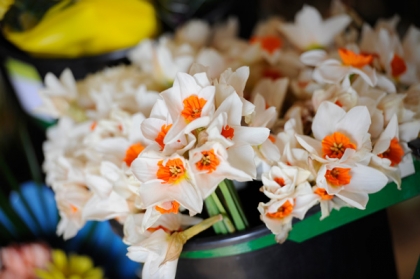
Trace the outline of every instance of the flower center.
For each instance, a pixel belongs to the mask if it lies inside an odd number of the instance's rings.
[[[262,73],[262,77],[272,79],[270,80],[275,80],[283,77],[283,75],[279,70],[272,68],[265,68]]]
[[[90,130],[93,131],[94,131],[97,125],[97,122],[95,121],[93,121],[90,126]]]
[[[317,188],[314,192],[316,194],[320,196],[321,200],[330,200],[334,198],[334,195],[329,195],[325,189],[321,188]]]
[[[251,38],[251,44],[258,43],[260,43],[262,49],[263,49],[269,53],[271,54],[275,52],[277,50],[281,48],[282,44],[282,42],[280,38],[273,36],[265,36],[263,37],[255,37]]]
[[[217,167],[220,163],[220,161],[214,153],[213,149],[208,151],[202,151],[201,154],[203,155],[200,161],[199,160],[196,164],[197,169],[201,171],[207,171],[208,173],[212,173],[213,171],[217,169]]]
[[[349,184],[351,180],[351,176],[349,173],[351,169],[352,168],[340,168],[336,167],[338,168],[334,168],[331,170],[327,170],[325,176],[326,179],[331,185],[336,186],[341,186]]]
[[[161,229],[165,232],[169,234],[173,232],[172,231],[165,227],[161,225],[154,227],[150,227],[146,230],[152,233],[160,229]]]
[[[351,142],[349,138],[343,134],[339,132],[335,132],[332,134],[327,136],[322,140],[322,144],[323,156],[325,159],[328,155],[329,158],[341,158],[347,148],[356,149],[356,145],[355,144]]]
[[[164,141],[164,139],[167,133],[172,126],[172,124],[168,124],[170,125],[162,125],[161,127],[161,131],[160,131],[155,139],[156,142],[161,146],[161,150],[163,150],[165,146]]]
[[[206,103],[206,99],[200,98],[196,95],[192,95],[187,98],[183,100],[184,109],[181,113],[181,114],[187,122],[190,122],[200,117],[201,117],[201,112],[203,108]]]
[[[157,163],[159,168],[156,175],[158,179],[164,180],[163,184],[176,184],[180,182],[186,175],[184,166],[182,160],[178,158],[174,158],[176,159],[169,159],[164,167],[163,163],[163,159]]]
[[[222,128],[221,135],[228,139],[232,140],[232,139],[234,136],[234,129],[228,125],[226,125],[226,126]]]
[[[407,68],[405,61],[399,56],[396,54],[394,54],[394,56],[391,62],[391,68],[392,76],[395,78],[399,77],[402,74],[406,72]]]
[[[136,143],[132,145],[126,150],[126,154],[124,159],[123,160],[127,165],[128,166],[130,167],[133,160],[135,160],[138,156],[144,149],[144,148],[140,143]]]
[[[164,204],[164,206],[168,204],[169,204],[169,208],[159,207],[161,206],[155,206],[155,209],[161,213],[162,214],[175,213],[176,215],[179,211],[179,208],[180,204],[176,201],[172,201]]]
[[[390,143],[390,147],[383,153],[377,155],[381,158],[386,158],[390,160],[391,162],[391,166],[395,166],[399,164],[402,160],[402,158],[404,155],[404,151],[399,143],[398,139],[397,138],[393,138]]]
[[[274,180],[280,187],[284,187],[286,184],[283,178],[279,177],[275,177],[277,178],[274,178]]]
[[[361,68],[371,63],[373,59],[373,55],[363,54],[357,54],[349,50],[342,48],[341,47],[338,51],[341,59],[344,65],[348,66],[352,66],[357,68]]]
[[[270,134],[268,138],[272,143],[275,143],[276,141],[276,137],[274,135]]]
[[[74,214],[78,212],[79,211],[78,207],[74,206],[76,205],[70,204],[70,210],[72,214]]]
[[[267,212],[266,215],[267,217],[275,219],[282,219],[286,217],[292,213],[294,206],[290,201],[286,201],[283,205],[278,208],[276,212],[272,213]]]

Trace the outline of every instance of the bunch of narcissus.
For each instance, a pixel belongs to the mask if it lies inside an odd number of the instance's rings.
[[[232,210],[232,206],[240,206],[228,181],[262,180],[261,190],[267,197],[267,202],[261,202],[258,207],[261,218],[280,243],[286,240],[294,218],[303,219],[309,208],[320,203],[323,218],[342,207],[366,208],[370,194],[379,191],[391,180],[401,187],[401,176],[410,173],[410,156],[407,142],[417,137],[420,129],[420,56],[418,42],[420,31],[411,26],[402,42],[395,31],[396,19],[380,21],[374,29],[366,24],[361,28],[355,26],[340,3],[334,2],[333,17],[323,20],[316,9],[306,5],[296,16],[295,23],[287,23],[275,18],[259,23],[250,41],[237,37],[237,22],[233,19],[211,28],[203,21],[191,21],[172,34],[165,34],[155,41],[144,40],[128,55],[133,64],[106,69],[77,82],[68,69],[58,78],[51,74],[46,76],[45,86],[39,93],[44,101],[41,111],[59,119],[57,125],[49,128],[44,146],[46,180],[55,192],[61,218],[57,232],[70,239],[89,220],[106,220],[114,218],[124,226],[124,240],[129,246],[128,257],[144,263],[143,278],[174,278],[176,263],[183,244],[193,233],[178,233],[193,224],[195,233],[213,224],[216,232],[223,233],[246,228],[246,219],[240,210]],[[223,214],[223,221],[216,223],[219,217],[203,222],[196,216],[205,208],[209,215]],[[408,161],[408,170],[399,166]]]
[[[68,58],[97,55],[134,46],[141,40],[153,36],[157,29],[157,21],[153,5],[148,0],[123,0],[119,1],[107,0],[62,0],[53,5],[40,19],[37,23],[32,24],[25,30],[15,30],[6,23],[2,30],[5,37],[19,48],[37,57]]]

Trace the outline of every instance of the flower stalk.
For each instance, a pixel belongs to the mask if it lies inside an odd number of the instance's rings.
[[[217,223],[213,226],[216,234],[225,234],[232,233],[246,229],[248,226],[248,222],[241,205],[239,199],[237,192],[231,180],[226,179],[219,183],[218,189],[209,196],[205,201],[206,208],[210,216],[213,216],[219,214],[223,215],[223,222]]]

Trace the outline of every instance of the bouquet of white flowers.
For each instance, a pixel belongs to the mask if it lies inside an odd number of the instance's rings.
[[[403,176],[414,171],[406,142],[417,138],[420,130],[420,30],[411,26],[401,43],[395,28],[397,20],[381,21],[374,29],[365,23],[361,28],[354,24],[341,5],[334,7],[335,15],[324,21],[316,9],[306,5],[296,16],[294,24],[273,18],[258,24],[250,41],[237,37],[237,21],[233,19],[211,28],[203,21],[191,21],[172,34],[165,34],[156,40],[144,40],[129,53],[132,65],[109,68],[76,82],[68,69],[58,78],[51,74],[45,77],[45,87],[39,92],[44,102],[41,111],[59,119],[57,124],[48,129],[44,146],[46,181],[55,193],[61,219],[56,232],[70,239],[89,220],[118,220],[124,227],[124,242],[128,244],[128,257],[144,263],[143,278],[174,278],[179,254],[185,241],[199,231],[213,225],[217,234],[246,229],[248,223],[235,190],[235,183],[257,179],[262,181],[261,190],[269,201],[260,203],[258,209],[262,220],[280,243],[285,241],[292,226],[293,218],[303,219],[308,210],[319,203],[324,219],[331,211],[345,207],[366,208],[370,194],[380,191],[390,180],[401,186],[401,162],[408,162],[408,171],[403,168]],[[203,211],[203,206],[212,218],[202,222],[196,215]]]

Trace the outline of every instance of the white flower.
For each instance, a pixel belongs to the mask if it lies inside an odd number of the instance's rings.
[[[194,48],[199,49],[206,45],[209,39],[210,31],[209,25],[205,21],[197,20],[191,20],[179,28],[177,30],[175,34],[175,41],[179,44],[187,43],[193,46]]]
[[[139,157],[133,161],[132,166],[133,174],[143,183],[140,187],[139,192],[144,208],[159,205],[165,202],[175,202],[189,210],[191,216],[201,212],[203,204],[202,198],[199,192],[188,162],[182,157],[175,154],[170,157],[166,157],[155,151],[151,150],[142,152]]]
[[[261,190],[265,195],[271,199],[275,199],[279,200],[285,198],[293,192],[297,186],[307,181],[310,175],[309,171],[296,167],[284,165],[283,163],[279,163],[278,166],[273,166],[268,173],[262,173],[262,181],[263,185]]]
[[[172,120],[174,121],[173,125],[166,135],[164,142],[166,144],[174,142],[182,135],[201,127],[208,125],[215,110],[214,101],[215,88],[211,85],[205,73],[197,74],[193,76],[183,73],[178,73],[176,78],[172,87],[162,92],[161,95],[165,102]]]
[[[296,135],[299,142],[311,155],[314,159],[324,163],[331,161],[338,161],[343,162],[348,161],[365,162],[367,165],[368,155],[371,149],[370,137],[368,132],[371,122],[369,113],[366,107],[360,106],[354,107],[346,113],[342,108],[330,102],[325,101],[320,105],[312,125],[312,130],[314,138],[302,135]]]
[[[367,82],[370,86],[374,86],[377,84],[378,80],[375,70],[368,65],[372,62],[373,56],[370,55],[358,54],[348,49],[342,48],[338,50],[341,62],[335,59],[326,59],[326,53],[321,50],[314,50],[306,52],[301,56],[302,62],[308,65],[316,67],[313,73],[313,77],[317,82],[324,83],[330,83],[337,84],[342,82],[344,88],[348,88],[350,84],[349,76],[353,74],[357,74]]]
[[[78,230],[82,228],[85,223],[83,216],[82,218],[84,207],[85,205],[92,195],[90,191],[86,187],[75,184],[67,184],[62,187],[55,190],[55,197],[61,218],[59,223],[57,227],[57,235],[62,235],[65,240],[71,238],[77,234]]]
[[[309,183],[303,183],[298,186],[294,192],[287,197],[280,200],[274,199],[270,200],[267,204],[261,203],[259,204],[258,209],[261,214],[261,219],[272,232],[275,236],[277,242],[282,243],[287,239],[288,234],[292,227],[292,221],[293,217],[300,219],[303,219],[308,209],[318,202],[317,195],[313,193]]]
[[[242,170],[234,167],[230,164],[227,150],[220,143],[214,142],[207,142],[207,143],[198,148],[189,151],[190,165],[195,177],[198,188],[203,199],[207,198],[217,188],[218,184],[225,179],[229,179],[239,181],[250,181],[253,177]]]
[[[323,20],[319,12],[314,8],[305,4],[302,9],[295,15],[295,24],[290,24],[284,23],[279,26],[280,30],[295,46],[301,50],[305,50],[318,47],[328,47],[333,42],[333,38],[339,33],[344,30],[351,20],[350,16],[344,15],[340,15],[332,17],[324,21]]]
[[[149,237],[129,247],[127,255],[131,260],[144,263],[142,274],[142,278],[165,279],[171,279],[175,277],[177,262],[182,250],[183,246],[187,240],[216,223],[223,219],[221,215],[217,215],[207,219],[196,225],[182,232],[175,232],[167,231],[161,227],[156,229]]]
[[[373,168],[356,163],[355,165],[335,164],[326,164],[322,165],[318,172],[318,175],[316,179],[316,185],[320,188],[325,189],[328,195],[333,195],[339,198],[351,206],[360,209],[365,209],[368,199],[368,194],[378,192],[387,184],[388,180],[386,176],[381,172]]]

